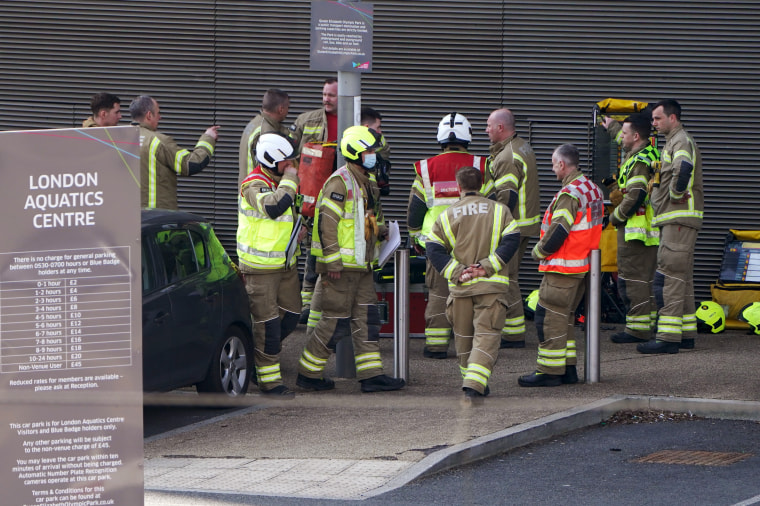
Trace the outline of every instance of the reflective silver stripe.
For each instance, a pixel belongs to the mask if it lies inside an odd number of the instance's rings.
[[[420,172],[426,197],[426,203],[428,208],[432,208],[434,205],[434,190],[431,183],[429,175],[427,159],[420,161]]]
[[[258,250],[250,247],[239,242],[237,244],[237,249],[252,255],[265,258],[286,258],[286,252],[279,251],[269,252]]]
[[[239,207],[238,211],[242,214],[247,217],[262,219],[266,219],[274,221],[283,222],[292,222],[294,221],[292,213],[285,213],[278,217],[274,219],[266,215],[259,212],[254,208],[248,209],[244,208],[243,205],[244,198],[241,196],[239,199]]]
[[[542,260],[542,265],[558,266],[573,267],[583,267],[589,264],[588,258],[577,260],[567,260],[559,258],[554,258],[550,259]]]

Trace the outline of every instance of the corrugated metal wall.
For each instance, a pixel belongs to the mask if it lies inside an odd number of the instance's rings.
[[[673,97],[682,102],[686,127],[693,133],[703,151],[707,214],[697,247],[697,298],[709,298],[709,283],[716,278],[727,228],[758,228],[756,187],[760,186],[760,172],[755,165],[760,118],[756,94],[759,83],[760,7],[756,2],[644,1],[637,2],[607,1],[570,2],[538,0],[528,3],[506,1],[394,0],[374,2],[375,13],[373,73],[362,75],[363,101],[384,114],[384,131],[393,149],[393,195],[385,201],[388,217],[403,220],[411,178],[410,163],[436,153],[435,128],[441,116],[455,110],[468,116],[476,130],[471,151],[484,155],[489,148],[484,123],[491,109],[504,105],[516,112],[519,134],[530,138],[538,155],[544,207],[559,187],[550,170],[550,151],[561,142],[575,142],[587,157],[592,104],[608,96],[646,100]],[[245,124],[258,110],[263,91],[279,86],[291,94],[291,122],[298,113],[321,106],[321,81],[330,74],[308,71],[310,1],[172,0],[103,2],[96,0],[5,0],[0,71],[0,130],[78,126],[87,115],[90,94],[104,89],[120,95],[125,110],[131,98],[143,92],[155,96],[162,105],[162,130],[174,136],[181,145],[191,146],[206,127],[216,122],[223,126],[215,160],[204,172],[180,182],[180,206],[211,218],[228,250],[234,251],[235,205],[238,139]],[[533,262],[525,261],[522,276],[524,290],[536,287],[539,279]]]

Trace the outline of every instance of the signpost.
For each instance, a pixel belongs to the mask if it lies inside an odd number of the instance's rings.
[[[4,218],[0,223],[0,380],[0,442],[3,503],[16,505],[117,504],[143,505],[142,443],[141,276],[139,189],[139,140],[137,127],[7,132],[0,133],[0,204]]]

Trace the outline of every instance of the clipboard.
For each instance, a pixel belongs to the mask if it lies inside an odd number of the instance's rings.
[[[388,239],[382,243],[379,254],[378,263],[380,269],[384,266],[400,246],[401,244],[401,238],[399,226],[397,221],[390,221],[388,228]]]

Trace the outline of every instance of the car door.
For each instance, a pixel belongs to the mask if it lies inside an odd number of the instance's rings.
[[[168,280],[164,271],[163,260],[157,247],[156,236],[162,231],[154,230],[144,230],[142,237],[142,283],[143,377],[143,390],[148,391],[166,390],[176,385],[173,375],[172,356],[173,341],[177,338],[173,335],[176,327],[173,316]]]
[[[171,285],[170,296],[175,328],[172,355],[176,374],[182,379],[182,383],[188,385],[203,379],[207,373],[215,341],[223,329],[219,328],[221,324],[222,300],[218,281],[208,281],[209,264],[208,245],[200,228],[190,223],[184,228],[171,231],[167,240],[158,247],[168,249],[165,263]]]

